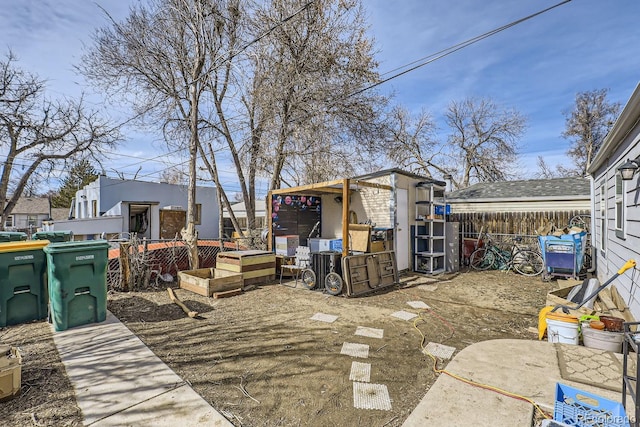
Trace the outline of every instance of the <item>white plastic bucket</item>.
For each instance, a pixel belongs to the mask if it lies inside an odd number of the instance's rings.
[[[620,332],[611,332],[598,330],[583,326],[582,330],[584,346],[619,353],[621,353],[622,348],[622,344],[624,340],[624,333]]]
[[[546,318],[547,328],[547,335],[549,343],[562,343],[578,345],[579,344],[578,323],[555,320]]]

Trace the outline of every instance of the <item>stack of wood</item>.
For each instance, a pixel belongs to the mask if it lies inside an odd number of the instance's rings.
[[[577,317],[585,315],[609,315],[623,319],[627,322],[636,322],[628,307],[614,285],[611,285],[600,291],[593,304],[593,309],[584,306],[577,309],[572,309],[568,311]],[[574,287],[568,287],[547,293],[547,306],[564,305],[570,307],[578,305],[566,299],[569,292]]]
[[[599,313],[608,313],[612,316],[624,319],[627,322],[636,322],[628,307],[614,285],[612,285],[599,292],[598,297],[594,304],[594,310]]]

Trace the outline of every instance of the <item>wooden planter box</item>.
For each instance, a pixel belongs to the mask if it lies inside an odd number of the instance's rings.
[[[276,257],[274,253],[270,252],[255,250],[248,250],[244,251],[236,251],[222,252],[218,253],[216,261],[216,269],[230,271],[241,274],[244,280],[244,286],[255,284],[267,283],[275,280],[276,268]]]
[[[0,401],[8,400],[18,394],[19,394],[21,387],[21,368],[22,360],[18,348],[0,345],[0,374]]]
[[[203,268],[205,269],[187,270],[178,272],[178,279],[180,288],[189,290],[200,295],[210,297],[215,293],[228,291],[238,289],[242,289],[243,285],[243,279],[242,274],[214,268]]]

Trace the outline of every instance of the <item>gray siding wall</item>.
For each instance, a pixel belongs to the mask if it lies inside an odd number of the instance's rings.
[[[593,187],[592,214],[594,231],[592,235],[598,279],[603,283],[617,272],[627,260],[634,259],[640,262],[640,173],[637,173],[631,181],[623,181],[624,204],[625,208],[624,235],[620,236],[616,231],[615,215],[616,189],[616,169],[628,159],[634,159],[640,155],[640,127],[636,125],[598,171],[594,175]],[[622,297],[629,307],[635,319],[640,320],[640,275],[637,270],[629,270],[613,282]],[[603,230],[600,204],[602,188],[605,192],[606,207]]]

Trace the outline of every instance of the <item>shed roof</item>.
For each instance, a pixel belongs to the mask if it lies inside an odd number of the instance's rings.
[[[551,200],[590,199],[590,179],[581,177],[569,177],[567,178],[525,180],[478,183],[466,188],[447,193],[446,197],[448,202],[463,201],[504,200],[510,199],[514,200]]]
[[[392,174],[398,174],[423,181],[443,186],[447,185],[444,181],[440,181],[426,176],[407,171],[397,168],[390,168],[367,174],[354,177],[351,179],[369,179]]]

